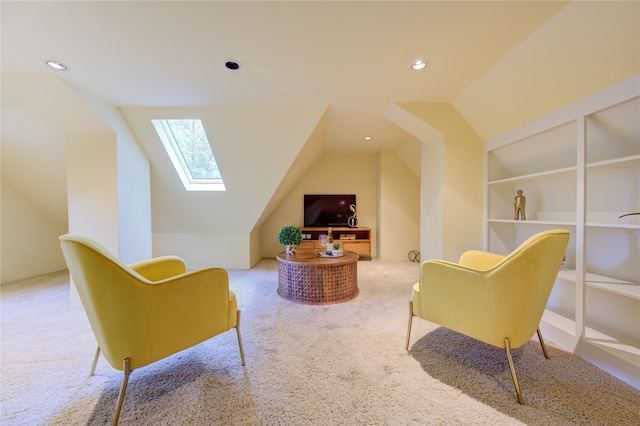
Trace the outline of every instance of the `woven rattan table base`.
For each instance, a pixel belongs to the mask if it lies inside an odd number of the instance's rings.
[[[344,257],[334,259],[330,258],[298,259],[294,256],[286,256],[283,252],[278,257],[278,275],[279,281],[278,294],[287,299],[297,302],[311,304],[324,304],[344,302],[351,300],[357,296],[359,291],[357,284],[357,265],[358,255],[348,251]]]

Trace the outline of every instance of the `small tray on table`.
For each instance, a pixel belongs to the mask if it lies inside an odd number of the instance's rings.
[[[344,250],[343,252],[337,253],[335,254],[331,252],[332,253],[316,253],[316,257],[327,258],[337,258],[345,256]]]

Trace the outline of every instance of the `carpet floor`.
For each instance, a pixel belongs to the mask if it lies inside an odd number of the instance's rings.
[[[551,360],[545,360],[536,338],[514,351],[514,360],[526,406],[518,405],[504,351],[419,319],[414,320],[410,351],[404,350],[411,285],[417,280],[419,264],[407,262],[362,261],[357,264],[360,293],[353,301],[329,305],[302,305],[285,300],[277,294],[277,262],[265,259],[249,271],[230,271],[230,288],[236,293],[242,314],[241,326],[247,365],[241,366],[236,337],[233,330],[132,373],[120,418],[120,425],[540,425],[640,425],[640,391],[547,341]],[[2,285],[1,303],[1,425],[110,425],[122,376],[101,357],[94,377],[88,377],[96,343],[81,306],[70,301],[68,273],[64,271]]]

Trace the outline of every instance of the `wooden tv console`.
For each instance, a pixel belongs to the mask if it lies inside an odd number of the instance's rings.
[[[341,242],[343,250],[357,253],[360,257],[371,258],[371,229],[364,227],[351,228],[349,227],[331,227],[334,240]],[[318,239],[319,235],[328,233],[328,227],[302,227],[303,240],[297,249],[303,251],[320,250]],[[306,238],[308,236],[311,238]]]

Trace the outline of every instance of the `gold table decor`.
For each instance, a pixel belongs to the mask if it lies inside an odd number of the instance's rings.
[[[336,257],[322,257],[299,255],[288,255],[284,252],[277,255],[278,267],[278,294],[284,298],[296,302],[308,304],[327,304],[345,302],[353,299],[358,296],[359,290],[357,284],[357,263],[359,254],[345,250],[344,256]]]

